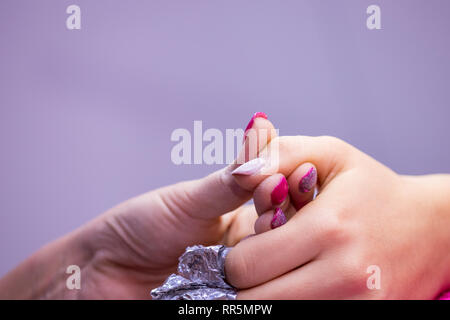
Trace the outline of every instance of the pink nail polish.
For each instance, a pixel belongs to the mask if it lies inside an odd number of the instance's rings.
[[[283,225],[287,222],[287,221],[286,217],[280,207],[275,210],[275,212],[271,222],[271,228],[274,229]]]
[[[247,126],[244,132],[244,140],[245,140],[248,130],[250,130],[252,127],[256,118],[262,118],[267,119],[267,115],[265,113],[261,112],[256,112],[252,117]]]
[[[317,181],[317,172],[315,168],[311,167],[308,171],[301,179],[299,183],[299,191],[303,193],[307,193],[313,189]]]
[[[283,175],[282,177],[277,185],[273,190],[271,194],[271,201],[273,205],[280,205],[286,199],[288,192],[288,184],[286,179]]]

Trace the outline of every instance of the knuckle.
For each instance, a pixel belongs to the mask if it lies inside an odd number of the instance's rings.
[[[345,251],[333,256],[334,264],[334,273],[339,275],[334,281],[334,285],[341,287],[347,297],[356,297],[367,293],[367,279],[369,275],[366,272],[366,266],[359,255],[355,254],[354,250],[349,251]]]
[[[320,222],[318,223],[319,233],[319,240],[328,246],[331,245],[336,245],[348,243],[351,239],[355,237],[355,230],[353,226],[352,220],[349,216],[349,208],[344,206],[338,206],[330,211],[320,214],[317,218]]]
[[[347,256],[347,260],[342,264],[341,269],[341,273],[348,289],[351,289],[355,294],[359,292],[365,291],[367,288],[367,281],[368,275],[366,272],[367,265],[364,262],[362,258],[358,255],[353,254]]]
[[[342,237],[345,232],[344,228],[337,214],[328,214],[323,218],[319,227],[320,229],[320,237],[322,242],[329,243],[336,243]]]

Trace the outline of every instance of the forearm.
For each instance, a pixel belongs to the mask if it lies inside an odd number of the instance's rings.
[[[77,230],[43,247],[3,277],[0,281],[0,299],[66,299],[75,298],[78,290],[69,290],[66,286],[66,280],[71,275],[66,273],[67,267],[71,265],[77,265],[82,269],[89,259],[89,250],[84,250],[81,236],[82,230]]]

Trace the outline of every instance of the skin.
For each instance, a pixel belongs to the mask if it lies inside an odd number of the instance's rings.
[[[162,284],[168,275],[176,270],[178,258],[187,246],[195,244],[217,244],[236,245],[226,259],[227,280],[241,289],[237,298],[251,299],[352,298],[367,298],[430,297],[449,280],[448,238],[450,181],[448,176],[406,177],[397,175],[374,160],[335,138],[321,138],[260,136],[258,129],[274,128],[267,119],[257,118],[252,127],[257,129],[258,152],[261,157],[278,141],[281,163],[277,169],[263,175],[233,177],[230,172],[239,165],[235,164],[202,179],[181,183],[147,193],[120,204],[77,230],[45,246],[0,280],[0,299],[148,299],[150,290]],[[266,227],[275,208],[270,202],[270,194],[279,182],[281,174],[287,178],[290,189],[289,194],[281,205],[290,221],[274,230]],[[319,176],[320,195],[311,203],[313,192],[301,193],[297,189],[299,180],[311,167],[315,163]],[[382,272],[382,290],[376,292],[365,289],[366,277],[365,268],[368,263],[380,265]],[[66,267],[72,264],[81,266],[82,290],[66,290]],[[241,205],[253,196],[256,209]],[[257,234],[243,241],[243,237],[253,233],[254,224]],[[238,161],[250,159],[247,155],[239,154]],[[252,142],[246,139],[243,150],[247,150]]]
[[[256,235],[237,244],[227,256],[225,268],[228,282],[241,289],[237,298],[244,299],[432,299],[450,285],[450,175],[408,176],[399,175],[347,143],[332,137],[309,137],[297,136],[275,138],[260,152],[259,157],[268,158],[268,162],[279,164],[276,168],[267,168],[266,172],[286,175],[292,192],[300,179],[299,164],[311,162],[317,166],[319,194],[317,198],[294,213],[286,224],[274,230],[266,227],[274,210],[265,211],[265,202],[273,183],[264,175],[236,176],[238,183],[247,190],[261,189],[255,198],[255,205],[260,215],[256,223],[260,232]],[[369,290],[367,286],[367,267],[377,265],[381,271],[381,289]]]
[[[242,151],[235,163],[202,179],[184,182],[146,193],[123,203],[109,210],[94,220],[71,233],[45,246],[5,276],[0,281],[0,299],[150,299],[150,290],[161,285],[170,274],[176,272],[179,257],[187,246],[198,244],[208,245],[221,244],[232,246],[244,237],[253,233],[253,226],[257,216],[254,206],[243,206],[252,196],[252,192],[241,188],[236,182],[231,173],[239,164],[245,162],[246,153]],[[258,133],[254,144],[258,145],[256,152],[265,147],[272,138],[272,124],[263,118],[252,119],[252,130],[259,132],[259,128],[268,129],[270,133],[261,138]],[[74,264],[81,268],[81,290],[67,290],[66,279],[70,276],[65,273],[67,267]],[[248,150],[253,140],[246,139],[243,150]]]
[[[178,258],[187,246],[197,244],[210,245],[220,243],[232,245],[251,232],[251,227],[256,217],[254,209],[248,206],[243,206],[236,210],[220,215],[221,210],[227,210],[229,204],[223,203],[222,207],[212,208],[217,212],[217,216],[209,216],[212,212],[204,208],[214,200],[209,193],[208,188],[213,188],[220,194],[237,202],[243,202],[252,194],[243,193],[235,195],[229,185],[221,184],[219,176],[226,172],[220,172],[201,180],[187,182],[150,192],[129,200],[110,210],[81,228],[62,238],[44,247],[0,280],[0,299],[150,299],[150,289],[160,286],[170,274],[177,271]],[[76,263],[81,269],[81,290],[67,290],[65,282],[69,275],[65,273],[66,267]],[[202,203],[190,203],[201,197],[209,200]],[[197,190],[187,194],[186,190]]]

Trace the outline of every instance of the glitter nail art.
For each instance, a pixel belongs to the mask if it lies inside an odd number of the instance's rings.
[[[311,167],[308,171],[301,179],[299,183],[299,188],[300,192],[305,193],[311,191],[314,187],[317,181],[317,172],[315,168]]]
[[[277,208],[275,211],[274,215],[271,222],[271,228],[274,229],[283,225],[287,222],[287,221],[286,217],[281,208]]]

